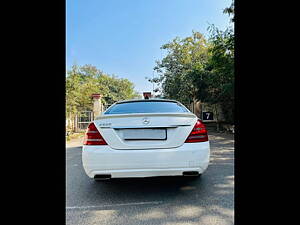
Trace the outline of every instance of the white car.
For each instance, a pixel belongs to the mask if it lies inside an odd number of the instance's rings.
[[[179,102],[173,100],[153,99],[143,100],[128,100],[115,103],[99,116],[88,127],[82,151],[82,160],[84,169],[87,175],[97,181],[113,178],[143,177],[166,176],[195,176],[199,177],[208,167],[210,155],[210,148],[207,131],[205,126],[198,118]]]

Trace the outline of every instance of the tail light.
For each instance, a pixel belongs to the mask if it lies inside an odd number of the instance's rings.
[[[93,122],[91,123],[90,123],[87,129],[85,136],[84,145],[107,145],[106,141],[104,139],[101,135]]]
[[[195,125],[193,129],[187,138],[185,142],[186,143],[203,142],[208,141],[208,136],[206,128],[204,124],[199,120],[198,120]]]

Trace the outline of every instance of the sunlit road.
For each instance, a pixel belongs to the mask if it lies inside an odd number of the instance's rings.
[[[209,137],[211,145],[211,161],[209,166],[200,179],[193,181],[179,177],[163,178],[120,179],[107,182],[95,182],[91,179],[87,177],[82,168],[81,155],[81,147],[69,147],[66,149],[67,153],[67,192],[66,225],[92,225],[96,224],[115,225],[155,224],[178,225],[184,224],[219,225],[234,224],[234,143],[232,135],[220,135],[210,134]]]

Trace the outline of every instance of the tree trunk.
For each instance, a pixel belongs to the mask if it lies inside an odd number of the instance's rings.
[[[215,115],[216,113],[216,118],[217,132],[221,131],[220,130],[219,116],[218,107],[217,106],[219,105],[215,104],[214,103]]]

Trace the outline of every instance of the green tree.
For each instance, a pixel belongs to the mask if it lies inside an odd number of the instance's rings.
[[[127,79],[119,78],[113,75],[112,76],[106,75],[102,75],[99,80],[99,84],[100,84],[104,85],[107,89],[107,90],[103,96],[103,98],[106,104],[112,104],[117,101],[126,99],[130,99],[136,97],[137,97],[137,93],[134,90],[134,84]]]
[[[234,14],[235,16],[234,9],[234,2],[233,0],[230,6],[225,8],[223,11],[224,14],[229,14],[227,15],[232,16],[230,20],[232,21],[230,22],[234,22],[235,20]]]
[[[195,86],[193,77],[191,77],[189,72],[193,69],[194,65],[198,65],[200,67],[205,64],[208,57],[207,48],[208,50],[207,42],[202,34],[198,32],[193,31],[192,36],[183,39],[177,38],[170,42],[162,46],[161,49],[168,51],[167,55],[160,61],[156,61],[156,65],[154,69],[159,75],[159,78],[149,79],[149,81],[159,84],[161,88],[162,93],[165,98],[169,98],[176,99],[184,103],[190,103],[192,99],[194,99],[196,95],[197,86]]]
[[[220,104],[226,120],[228,122],[233,123],[234,97],[234,36],[232,28],[229,28],[224,31],[220,30],[214,26],[210,26],[209,28],[211,36],[209,37],[210,46],[208,50],[209,54],[209,57],[204,67],[200,68],[195,65],[192,71],[193,76],[198,87],[197,92],[197,99],[213,104]]]
[[[134,90],[134,84],[127,79],[122,79],[117,77],[113,75],[112,76],[105,74],[94,66],[90,65],[79,66],[75,65],[67,72],[66,85],[66,107],[67,115],[69,116],[73,115],[78,112],[84,110],[92,110],[92,100],[91,95],[94,93],[99,93],[103,95],[103,104],[111,104],[116,101],[134,98],[134,97],[138,96]]]
[[[147,80],[158,84],[164,97],[176,99],[184,103],[189,103],[196,100],[209,103],[213,105],[220,104],[227,122],[233,123],[234,99],[234,34],[233,27],[228,27],[225,31],[221,31],[212,24],[208,29],[210,33],[209,39],[206,41],[200,33],[194,31],[192,36],[183,39],[177,38],[171,42],[160,47],[168,51],[167,56],[160,61],[157,61],[154,69],[159,75],[159,77]],[[222,12],[233,16],[230,21],[234,21],[234,2]]]

